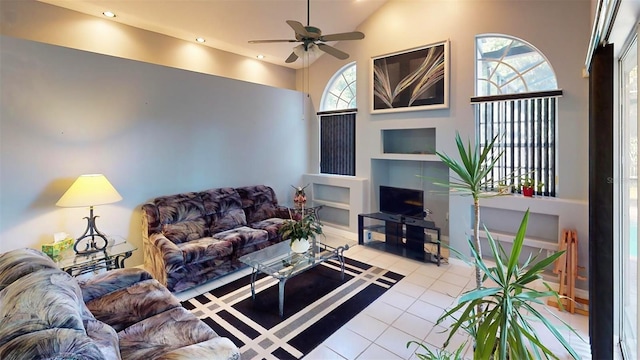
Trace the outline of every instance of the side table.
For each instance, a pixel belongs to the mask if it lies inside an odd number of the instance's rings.
[[[67,250],[54,259],[60,268],[72,276],[76,276],[102,269],[111,270],[120,268],[124,268],[124,261],[132,255],[133,251],[138,250],[135,246],[125,241],[120,243],[107,246],[104,251],[83,255],[76,254],[72,249]]]

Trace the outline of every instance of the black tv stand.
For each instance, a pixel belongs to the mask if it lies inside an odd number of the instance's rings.
[[[369,214],[358,214],[358,244],[372,247],[409,258],[426,262],[435,262],[440,267],[441,255],[440,228],[436,227],[434,222],[400,215],[377,212]],[[376,240],[372,240],[365,242],[364,235],[364,230],[368,230],[379,233],[384,233],[384,237],[384,241]],[[365,226],[364,223],[365,218],[384,222],[384,232],[382,232],[382,226],[378,225],[373,225]],[[437,249],[435,254],[425,250],[425,243],[435,244]]]

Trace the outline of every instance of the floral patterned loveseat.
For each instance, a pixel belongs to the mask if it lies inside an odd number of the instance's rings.
[[[228,338],[219,336],[207,325],[182,307],[177,299],[145,271],[137,268],[118,269],[99,274],[87,280],[79,280],[60,270],[48,256],[38,250],[25,248],[14,250],[0,254],[0,359],[6,360],[29,359],[81,359],[85,360],[102,359],[116,360],[187,359],[240,359],[239,350]]]
[[[220,188],[159,197],[142,206],[142,228],[145,268],[161,283],[174,293],[185,290],[236,270],[244,266],[237,258],[243,255],[282,241],[278,231],[284,220],[289,218],[288,208],[279,205],[274,191],[270,186],[261,185],[235,188]]]

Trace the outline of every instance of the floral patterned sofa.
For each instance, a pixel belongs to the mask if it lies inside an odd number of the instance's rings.
[[[239,350],[228,338],[218,336],[210,327],[182,307],[177,299],[164,287],[143,270],[135,268],[112,270],[83,281],[76,279],[58,268],[54,262],[42,252],[32,249],[19,249],[0,254],[0,359],[8,360],[19,359],[118,359],[130,360],[145,359],[240,359]]]
[[[142,206],[142,228],[145,268],[161,283],[174,293],[185,290],[236,270],[244,266],[237,258],[243,255],[282,241],[278,231],[284,220],[289,218],[288,208],[279,205],[274,191],[271,187],[262,185],[234,188],[220,188],[159,197]]]

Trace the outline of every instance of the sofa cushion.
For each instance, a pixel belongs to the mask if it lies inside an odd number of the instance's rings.
[[[271,187],[263,185],[257,185],[255,186],[240,187],[235,190],[237,190],[242,200],[242,206],[246,214],[247,219],[247,223],[255,223],[270,218],[279,217],[279,210],[277,198],[274,191]]]
[[[195,359],[219,360],[240,360],[240,355],[237,348],[229,338],[219,336],[209,340],[177,349],[162,355],[156,359],[159,360]]]
[[[102,353],[106,359],[120,360],[119,338],[116,332],[112,327],[96,319],[89,319],[84,322],[87,336],[92,339],[98,348]]]
[[[184,262],[186,264],[197,263],[205,261],[220,259],[229,259],[233,251],[233,246],[230,242],[210,237],[207,237],[181,244],[178,247],[182,250]]]
[[[124,329],[135,323],[167,310],[180,306],[179,302],[167,289],[154,279],[148,279],[140,282],[126,288],[109,293],[99,298],[90,301],[86,304],[89,309],[97,319],[110,325],[117,331]]]
[[[250,228],[245,226],[244,226],[214,234],[215,239],[223,240],[231,243],[233,247],[233,256],[236,258],[253,251],[260,249],[269,245],[269,239],[267,231],[263,230]]]
[[[58,269],[58,266],[47,256],[43,253],[37,250],[29,248],[22,248],[3,253],[0,257],[0,290],[7,286],[24,275],[34,272],[41,269]]]
[[[281,235],[279,234],[279,230],[282,225],[286,220],[281,218],[269,218],[258,222],[252,223],[249,225],[251,228],[265,230],[268,234],[269,241],[274,242],[279,242],[281,239]]]
[[[142,281],[152,279],[151,274],[144,270],[139,268],[125,268],[104,272],[82,280],[78,282],[82,292],[84,301],[88,302],[92,300],[103,296],[107,294],[130,286]]]
[[[183,291],[204,283],[210,280],[230,273],[243,267],[245,265],[230,259],[232,256],[228,257],[208,260],[197,263],[185,263],[182,267],[174,269],[166,275],[167,288],[173,292],[178,292]]]
[[[114,359],[106,357],[92,339],[86,336],[83,330],[60,328],[42,330],[26,333],[8,342],[0,347],[0,359],[7,360],[41,359],[46,360],[95,360]]]
[[[23,276],[17,279],[0,291],[0,344],[1,345],[17,337],[27,333],[54,328],[64,328],[85,331],[83,320],[93,318],[86,308],[82,299],[82,294],[77,283],[74,278],[58,269],[44,269]],[[13,304],[6,307],[5,304]]]
[[[153,202],[157,208],[158,223],[166,237],[174,243],[179,243],[202,237],[208,236],[208,223],[205,209],[201,198],[198,193],[191,192],[187,193],[160,197],[156,198]]]
[[[165,353],[182,347],[209,340],[218,336],[214,331],[183,307],[178,307],[145,319],[125,329],[119,333],[121,354],[123,359],[133,360],[140,359],[144,360],[156,358]]]
[[[210,218],[210,226],[209,230],[211,235],[247,224],[245,214],[242,208],[242,202],[240,196],[236,190],[232,188],[221,188],[204,191],[200,193],[205,209]]]
[[[162,234],[173,242],[177,244],[199,239],[208,234],[207,221],[203,218],[200,218],[191,220],[179,222],[174,224],[162,224]]]

